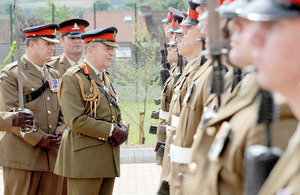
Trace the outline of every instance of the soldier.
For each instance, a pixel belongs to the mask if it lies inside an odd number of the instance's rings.
[[[299,89],[300,67],[298,58],[299,54],[299,47],[300,41],[299,37],[300,25],[300,2],[295,0],[279,1],[269,0],[264,2],[255,1],[249,5],[240,15],[240,16],[256,22],[252,23],[249,30],[249,34],[250,42],[253,46],[254,65],[258,70],[258,84],[265,89],[278,92],[285,96],[299,122],[300,118]],[[282,194],[299,194],[300,190],[299,181],[300,183],[300,157],[299,153],[300,145],[300,130],[299,125],[296,131],[290,140],[287,149],[281,158],[277,163],[263,186],[259,192],[260,195]]]
[[[167,18],[163,19],[162,21],[164,29],[165,37],[166,37],[171,40],[172,40],[172,34],[168,31],[171,29],[172,25],[173,17],[171,9],[171,6],[169,9],[169,14],[168,12]]]
[[[170,76],[166,81],[163,88],[162,92],[161,101],[161,107],[159,113],[159,118],[157,130],[157,141],[161,142],[165,142],[166,138],[166,131],[165,133],[166,125],[166,121],[168,118],[169,112],[169,105],[174,91],[173,89],[174,81],[174,77],[175,73],[179,71],[177,68],[178,56],[177,48],[176,35],[174,35],[173,40],[170,42],[166,44],[169,45],[168,50],[168,54],[167,58],[171,65],[170,68]],[[159,156],[162,154],[157,154],[156,157],[156,164],[158,165],[162,165],[162,157],[164,156]]]
[[[197,131],[196,138],[192,147],[191,162],[189,165],[189,173],[187,177],[184,181],[184,188],[187,194],[195,194],[200,190],[205,194],[243,194],[243,163],[244,151],[246,147],[257,144],[263,144],[263,135],[262,126],[256,126],[256,122],[259,105],[259,88],[256,82],[254,69],[249,64],[251,61],[244,60],[249,58],[251,51],[249,44],[245,44],[247,31],[243,28],[233,28],[229,25],[233,31],[232,41],[238,41],[235,39],[239,36],[238,43],[232,42],[232,49],[230,53],[239,51],[239,55],[230,55],[230,60],[243,69],[243,78],[234,89],[232,92],[227,90],[225,93],[231,93],[222,99],[222,103],[217,113],[209,120],[202,120],[199,125]],[[238,1],[227,6],[237,6],[234,13],[242,8]],[[292,123],[289,128],[293,126]]]
[[[67,182],[68,194],[72,195],[91,194],[112,194],[115,177],[120,176],[120,145],[127,139],[128,131],[121,118],[119,106],[119,99],[117,94],[111,77],[106,69],[109,67],[114,56],[114,48],[119,46],[116,42],[116,36],[117,30],[114,26],[106,28],[94,30],[83,34],[81,36],[85,43],[84,58],[80,65],[75,66],[67,70],[62,79],[62,83],[58,95],[60,99],[63,113],[68,128],[64,133],[55,168],[55,173],[67,178]]]
[[[182,24],[180,25],[185,26],[182,37],[180,45],[178,45],[178,53],[186,58],[188,62],[181,76],[174,86],[174,93],[170,104],[169,115],[167,122],[167,133],[166,144],[161,175],[161,180],[170,181],[170,164],[169,157],[170,147],[173,142],[173,136],[175,136],[179,120],[179,116],[181,111],[183,99],[187,91],[188,86],[186,81],[194,75],[200,67],[201,61],[201,57],[200,55],[202,47],[202,42],[196,41],[200,36],[200,32],[197,28],[198,21],[197,20],[198,14],[195,10],[198,4],[188,1],[190,6],[189,10],[189,14]],[[170,189],[171,193],[173,189]]]
[[[0,131],[10,131],[12,127],[31,128],[33,124],[34,116],[35,115],[31,112],[30,112],[23,110],[18,110],[13,108],[14,111],[10,112],[0,112]]]
[[[53,174],[54,165],[56,160],[57,152],[60,142],[62,133],[66,127],[62,121],[60,115],[60,108],[57,98],[57,93],[59,72],[45,62],[50,60],[53,54],[54,48],[54,43],[59,42],[56,38],[56,31],[58,28],[58,24],[48,24],[22,29],[26,34],[26,39],[25,41],[27,48],[26,54],[22,56],[21,61],[22,65],[23,85],[24,98],[25,102],[24,107],[33,111],[39,123],[37,128],[34,132],[22,135],[19,128],[12,128],[10,132],[5,132],[1,138],[0,143],[0,163],[3,167],[4,183],[4,194],[46,194],[56,194],[59,176]],[[17,62],[5,66],[1,73],[0,84],[0,110],[5,111],[18,106],[18,73]]]
[[[179,26],[184,16],[180,11],[173,8],[169,8],[172,10],[173,16],[172,30],[173,34],[173,39],[166,45],[169,45],[168,50],[167,60],[171,65],[169,69],[170,75],[170,76],[166,81],[164,84],[162,92],[161,103],[161,107],[159,116],[159,120],[157,130],[157,141],[160,142],[165,142],[166,138],[166,121],[168,118],[169,105],[174,91],[173,89],[174,83],[174,75],[180,72],[181,74],[183,65],[176,66],[180,63],[182,63],[182,59],[181,56],[179,56],[177,48],[176,34],[174,34],[176,23],[177,21]],[[156,158],[156,164],[161,165],[162,165],[162,160],[163,154],[160,152],[158,152]],[[156,148],[156,150],[158,150],[159,151],[160,150]]]
[[[83,41],[80,37],[81,34],[85,32],[85,28],[89,26],[89,22],[83,19],[77,18],[72,19],[66,20],[60,23],[59,24],[59,29],[61,37],[60,38],[60,43],[64,50],[64,53],[60,56],[49,63],[51,65],[61,73],[61,77],[65,72],[66,70],[72,66],[80,64],[83,58],[83,51],[84,45]]]

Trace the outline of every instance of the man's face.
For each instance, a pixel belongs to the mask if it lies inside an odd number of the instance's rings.
[[[64,37],[60,39],[60,43],[63,48],[64,48],[64,52],[65,52],[67,56],[74,55],[82,55],[84,46],[84,41],[80,38],[72,38],[65,36]]]
[[[258,81],[261,86],[262,87],[268,90],[277,91],[284,94],[291,93],[296,89],[299,89],[300,77],[300,70],[299,51],[300,39],[299,35],[300,29],[300,17],[292,19],[282,19],[275,22],[252,22],[250,29],[250,42],[253,47],[253,63],[258,71]]]
[[[210,42],[209,33],[208,20],[202,20],[204,21],[200,21],[198,25],[198,29],[200,29],[201,34],[204,38],[205,36],[205,46],[206,50],[209,50],[210,48]],[[223,18],[219,20],[220,34],[220,36],[222,32],[221,31],[222,27],[226,24],[226,19],[223,19]],[[204,57],[208,58],[206,59],[211,59],[211,56],[209,55]]]
[[[206,5],[200,4],[202,5],[199,5],[196,9],[197,13],[198,11],[199,16],[200,16],[207,10]]]
[[[171,64],[173,63],[177,63],[178,58],[177,47],[176,45],[170,45],[168,48],[168,54],[167,58],[168,60]]]
[[[167,22],[163,24],[165,35],[165,36],[169,38],[170,37],[170,33],[168,32],[171,27],[172,27],[172,23],[168,22]]]
[[[93,48],[93,52],[92,54],[94,59],[97,64],[98,65],[94,65],[100,67],[98,68],[103,68],[105,69],[109,67],[110,66],[114,56],[114,48],[106,45],[101,42],[97,42],[96,46],[97,47]]]
[[[248,33],[248,29],[251,23],[249,20],[244,19],[240,17],[236,17],[229,22],[229,28],[232,32],[230,43],[231,49],[229,55],[230,61],[235,65],[241,68],[252,64],[251,52],[251,48],[252,48],[248,41],[249,41],[248,38],[249,34]]]
[[[197,47],[197,49],[202,48],[201,42],[197,41],[196,40],[200,38],[200,32],[196,25],[192,25],[190,26],[186,26],[183,31],[182,35],[182,39],[181,41],[179,50],[181,55],[186,56],[190,53],[194,51]]]
[[[37,42],[32,41],[30,44],[31,44],[32,52],[34,55],[35,61],[42,64],[47,61],[51,60],[52,55],[53,57],[54,48],[55,50],[54,44],[46,41],[40,38],[37,41]]]

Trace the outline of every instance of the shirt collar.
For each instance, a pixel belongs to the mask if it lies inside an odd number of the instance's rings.
[[[69,58],[65,55],[67,59],[71,66],[75,66],[73,65],[78,64],[82,61],[83,57],[83,56],[77,61],[79,62],[75,62]]]
[[[27,55],[28,54],[25,54],[25,58],[39,70],[42,74],[43,76],[44,74],[44,63],[42,67],[38,65],[37,65],[30,60]]]
[[[84,61],[85,62],[89,65],[90,69],[91,67],[92,69],[96,74],[97,75],[99,76],[100,75],[100,71],[96,68],[85,58]]]

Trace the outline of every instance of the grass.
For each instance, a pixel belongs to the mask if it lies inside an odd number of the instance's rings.
[[[128,102],[123,102],[121,103],[121,107],[122,117],[126,124],[130,124],[129,134],[128,139],[128,143],[131,144],[137,144],[139,141],[139,114],[140,110],[143,110],[144,106],[142,102],[136,103],[137,102],[132,102],[126,101]],[[149,131],[150,125],[157,125],[158,121],[157,119],[153,119],[151,118],[151,114],[153,110],[158,111],[159,107],[151,100],[150,99],[147,103],[146,111],[144,121],[144,128],[145,144],[155,144],[156,142],[156,136],[152,134],[149,134]]]

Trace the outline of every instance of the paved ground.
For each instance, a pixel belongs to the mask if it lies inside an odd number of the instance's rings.
[[[158,166],[154,163],[138,163],[134,164],[121,164],[121,177],[116,179],[115,184],[114,191],[113,195],[155,195],[159,184],[159,179],[161,170],[160,166]],[[2,168],[0,168],[0,195],[4,194],[3,193],[3,183]]]

